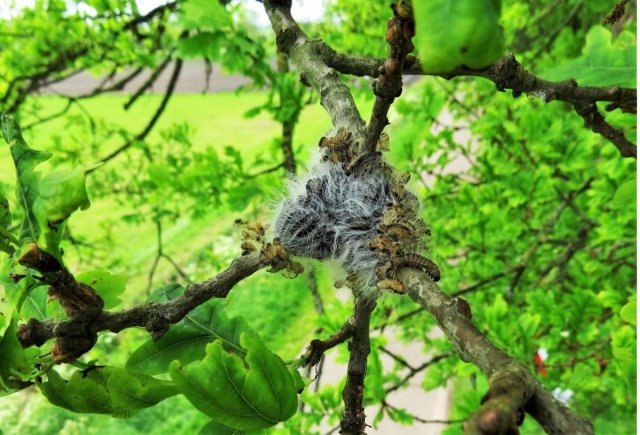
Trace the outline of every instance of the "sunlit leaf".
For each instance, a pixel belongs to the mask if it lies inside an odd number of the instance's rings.
[[[156,374],[168,372],[170,361],[178,360],[183,366],[204,357],[206,345],[214,340],[218,340],[224,343],[225,349],[241,354],[245,353],[239,342],[240,334],[251,331],[245,320],[241,317],[229,319],[224,312],[226,302],[218,299],[210,301],[194,310],[180,322],[170,328],[168,332],[158,341],[149,340],[136,349],[127,362],[126,366],[148,374]]]
[[[155,405],[159,402],[179,393],[171,382],[161,380],[142,374],[115,367],[103,367],[95,366],[82,371],[77,371],[67,380],[63,379],[57,371],[53,369],[47,373],[48,381],[38,385],[39,389],[51,403],[69,410],[80,413],[87,413],[110,414],[117,417],[128,417],[138,410]]]
[[[29,385],[20,381],[19,374],[26,374],[30,371],[24,351],[16,335],[17,331],[17,319],[13,318],[10,322],[8,327],[0,338],[0,395],[7,394],[17,391]]]
[[[236,354],[225,351],[222,342],[218,340],[208,345],[206,357],[198,364],[183,368],[178,362],[171,363],[170,375],[179,389],[195,407],[213,419],[233,428],[241,430],[253,430],[271,427],[291,417],[297,411],[297,394],[293,380],[284,363],[279,357],[268,350],[260,338],[253,334],[241,334],[240,343],[248,351],[244,360]]]
[[[635,36],[629,32],[624,32],[613,39],[611,31],[601,25],[596,25],[588,32],[582,55],[576,59],[567,62],[546,71],[543,75],[544,79],[555,80],[577,79],[579,85],[586,86],[611,86],[615,85],[629,87],[636,87],[636,74],[637,44]]]
[[[478,69],[491,65],[504,54],[504,36],[498,22],[501,6],[501,0],[433,0],[431,1],[414,1],[414,8],[416,32],[415,40],[423,70],[428,73],[440,73],[450,71],[456,67],[463,65],[471,68]]]
[[[180,23],[187,29],[208,28],[216,30],[220,30],[227,27],[231,24],[231,15],[221,3],[216,1],[200,0],[186,0],[181,6]]]
[[[627,322],[635,325],[637,322],[637,305],[636,301],[631,301],[626,304],[621,308],[620,313],[621,318]]]
[[[90,286],[97,291],[97,292],[104,301],[104,309],[110,309],[119,305],[122,301],[119,297],[125,290],[128,279],[126,276],[118,274],[112,274],[111,272],[102,270],[98,270],[94,271],[88,271],[76,275],[76,280]]]
[[[636,204],[637,192],[636,182],[635,178],[632,180],[630,180],[624,183],[617,189],[615,194],[611,203],[612,207],[622,207],[630,204],[635,205]]]
[[[40,178],[40,173],[35,171],[35,167],[39,164],[47,160],[51,157],[51,153],[34,150],[27,145],[22,136],[20,128],[17,123],[10,116],[3,114],[1,118],[2,130],[5,140],[9,145],[17,176],[17,187],[16,194],[18,202],[25,211],[25,218],[22,227],[21,239],[28,237],[33,241],[37,241],[40,231],[33,210],[33,206],[38,194],[38,185]]]

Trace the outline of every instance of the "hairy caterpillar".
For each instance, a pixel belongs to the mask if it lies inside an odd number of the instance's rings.
[[[440,280],[440,271],[437,265],[432,261],[419,255],[415,254],[406,254],[396,260],[394,266],[398,269],[406,267],[421,269],[430,276],[432,280],[436,282]]]
[[[402,267],[416,267],[424,270],[436,281],[441,274],[434,263],[416,254],[429,230],[419,216],[419,200],[403,186],[408,182],[408,174],[399,174],[383,161],[380,153],[376,152],[361,158],[353,151],[358,147],[353,142],[352,135],[341,129],[333,138],[322,138],[319,144],[323,152],[320,162],[311,167],[306,175],[290,181],[288,196],[281,202],[274,224],[274,232],[288,252],[294,255],[322,260],[331,258],[337,260],[344,268],[351,278],[345,282],[352,286],[357,286],[369,296],[376,297],[380,288],[399,293],[403,292],[403,286],[394,277],[394,271]]]

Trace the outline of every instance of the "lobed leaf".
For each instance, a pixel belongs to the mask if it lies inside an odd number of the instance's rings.
[[[76,275],[76,280],[92,287],[100,296],[104,302],[104,309],[107,310],[118,306],[122,301],[119,297],[125,290],[128,279],[126,276],[118,274],[112,274],[111,272],[102,270],[97,270],[95,271],[89,271]]]
[[[162,338],[156,341],[148,340],[135,350],[127,362],[126,367],[138,370],[147,374],[157,374],[167,372],[172,361],[177,360],[184,366],[205,356],[205,348],[208,343],[218,339],[226,349],[241,355],[245,353],[239,342],[241,333],[253,333],[245,320],[241,317],[231,319],[224,314],[225,300],[212,300],[195,309],[181,321],[169,329]]]
[[[16,121],[6,114],[3,114],[0,121],[4,138],[9,145],[17,176],[17,189],[16,193],[18,202],[25,211],[25,216],[22,227],[21,239],[29,238],[33,241],[37,240],[40,232],[34,215],[33,208],[34,203],[38,195],[38,185],[40,178],[40,173],[35,171],[35,167],[39,164],[49,159],[52,154],[48,152],[39,151],[31,148],[27,145],[22,136],[20,128]]]
[[[37,385],[45,397],[53,404],[77,413],[87,413],[108,414],[118,417],[128,417],[138,410],[152,406],[167,398],[179,394],[172,382],[158,379],[139,373],[116,367],[100,367],[96,366],[82,371],[76,371],[69,380],[63,379],[57,371],[52,369],[47,373],[48,381]]]
[[[550,80],[559,80],[576,79],[581,86],[615,86],[636,87],[636,81],[637,43],[634,35],[629,32],[624,32],[614,39],[610,30],[601,25],[596,25],[590,29],[586,37],[585,45],[581,56],[575,59],[550,69],[543,74],[543,78]]]
[[[241,345],[248,351],[244,361],[236,354],[225,351],[221,340],[207,345],[207,354],[199,364],[184,368],[177,362],[171,363],[170,374],[180,392],[198,409],[216,421],[238,430],[252,430],[268,428],[291,417],[297,411],[297,394],[294,382],[283,361],[268,349],[260,338],[255,335],[243,333],[240,338]]]
[[[24,351],[16,336],[17,330],[17,318],[13,317],[4,333],[0,338],[0,396],[10,394],[24,388],[31,384],[21,382],[20,375],[28,373],[30,370]]]

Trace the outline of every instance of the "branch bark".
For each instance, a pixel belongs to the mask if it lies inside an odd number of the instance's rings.
[[[505,433],[504,429],[510,427],[519,420],[522,409],[528,413],[550,434],[563,434],[570,433],[593,434],[593,426],[589,420],[573,412],[553,397],[537,380],[524,364],[514,359],[497,347],[472,324],[470,306],[463,299],[451,297],[440,290],[436,284],[424,272],[412,269],[402,269],[399,273],[399,277],[407,289],[408,295],[432,314],[462,360],[472,363],[479,367],[489,379],[490,387],[483,405],[465,428],[466,433],[479,434]]]
[[[510,88],[515,96],[525,94],[539,98],[546,102],[557,100],[569,103],[585,122],[585,126],[604,137],[615,145],[622,157],[637,157],[637,147],[625,137],[624,132],[607,123],[595,104],[601,101],[614,103],[612,107],[620,107],[635,114],[636,109],[637,89],[614,87],[599,87],[579,86],[575,80],[556,82],[545,80],[529,72],[518,62],[513,54],[509,54],[490,66],[480,70],[459,67],[448,73],[432,74],[450,80],[457,77],[480,77],[494,82],[500,92]],[[338,53],[327,47],[320,50],[326,64],[337,71],[347,74],[376,77],[385,63],[385,59],[365,59],[355,56]],[[424,75],[418,60],[404,68],[403,75]]]
[[[107,330],[116,333],[124,329],[132,327],[144,327],[154,339],[159,339],[171,326],[179,321],[192,310],[201,304],[212,298],[224,298],[236,284],[265,266],[261,261],[258,252],[234,260],[228,268],[212,278],[201,283],[188,285],[183,295],[164,303],[150,302],[139,305],[130,309],[116,312],[102,312],[89,316],[80,315],[61,321],[46,320],[42,322],[32,318],[26,325],[21,325],[18,332],[18,337],[23,347],[40,346],[50,339],[55,338],[71,338],[76,339],[86,336],[93,336],[98,332]]]
[[[366,425],[363,402],[364,398],[364,380],[366,373],[368,356],[370,352],[370,324],[371,314],[375,306],[375,301],[362,298],[358,298],[355,303],[354,316],[355,329],[352,340],[349,345],[350,355],[347,370],[347,380],[342,395],[345,406],[345,411],[340,424],[340,434],[359,435],[364,434]]]
[[[264,0],[264,6],[276,37],[276,42],[278,49],[287,55],[300,73],[301,79],[315,88],[319,93],[322,105],[330,116],[333,125],[336,130],[344,128],[360,138],[363,133],[364,123],[349,89],[340,79],[336,71],[326,65],[320,53],[325,45],[322,41],[311,41],[290,14],[291,1],[283,0]]]

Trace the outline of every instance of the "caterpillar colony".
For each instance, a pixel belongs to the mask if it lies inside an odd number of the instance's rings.
[[[412,267],[424,270],[435,281],[440,279],[440,271],[435,263],[417,254],[430,232],[419,214],[419,202],[416,196],[404,188],[410,175],[400,173],[383,161],[382,151],[388,151],[388,136],[383,134],[374,154],[365,155],[358,152],[359,146],[345,129],[341,129],[332,137],[324,137],[320,140],[321,160],[309,169],[307,173],[290,181],[288,195],[281,201],[274,225],[274,244],[295,256],[306,257],[322,260],[335,259],[344,267],[348,275],[341,285],[357,288],[364,297],[378,297],[382,289],[404,294],[404,286],[396,277],[396,271],[403,267]]]

